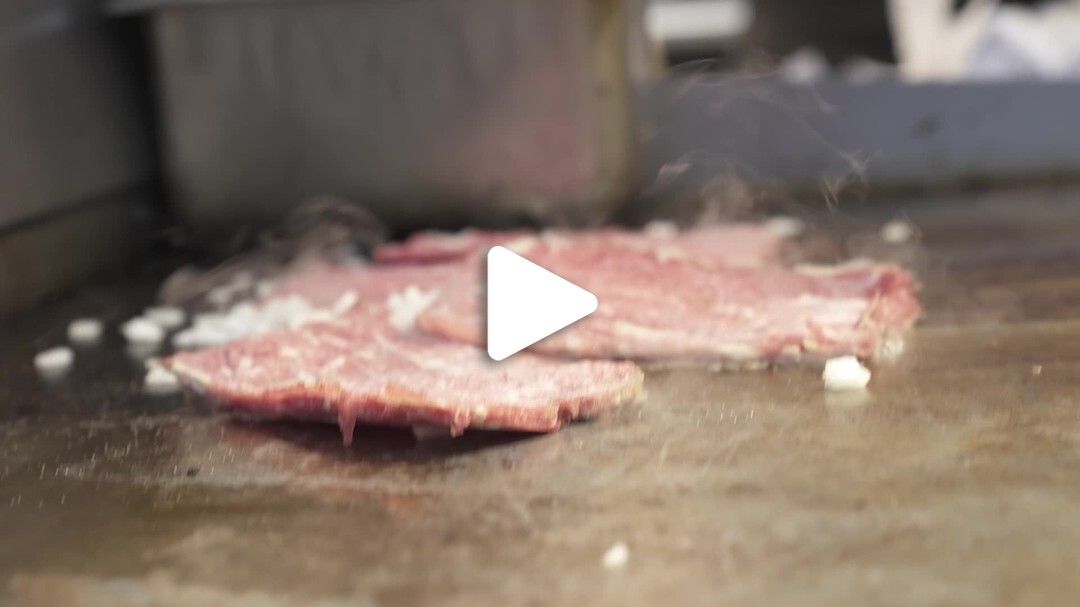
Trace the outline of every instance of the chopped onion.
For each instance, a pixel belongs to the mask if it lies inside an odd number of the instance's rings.
[[[136,317],[124,323],[121,328],[121,332],[130,344],[150,345],[156,345],[161,343],[165,336],[165,331],[157,324],[143,317]]]
[[[354,291],[348,291],[338,298],[331,308],[332,314],[339,316],[345,314],[354,307],[359,300],[358,294]]]
[[[103,332],[103,324],[100,320],[93,318],[80,318],[70,322],[67,328],[67,335],[70,342],[79,345],[91,345],[99,342]]]
[[[800,219],[794,217],[781,215],[769,218],[764,224],[765,228],[781,238],[793,238],[802,234],[805,230],[805,223]]]
[[[865,389],[871,377],[870,370],[863,366],[855,356],[842,356],[827,360],[822,376],[826,389],[837,391]]]
[[[184,310],[178,307],[172,306],[159,306],[147,308],[144,312],[144,317],[164,329],[169,330],[178,328],[186,322],[186,314]]]
[[[74,353],[71,348],[64,346],[58,346],[38,353],[34,358],[34,365],[37,371],[42,375],[48,377],[56,377],[64,374],[73,366],[74,360]]]
[[[296,295],[272,298],[256,304],[250,301],[240,302],[222,311],[198,314],[193,317],[191,326],[175,334],[171,341],[177,349],[193,349],[218,346],[237,340],[275,330],[296,328],[314,322],[333,321],[353,308],[358,301],[357,295],[351,291],[344,294],[330,307],[322,308],[314,306],[303,297]]]
[[[644,226],[644,230],[647,235],[656,238],[671,238],[677,236],[679,232],[679,228],[674,222],[665,220],[654,220]]]
[[[393,293],[387,298],[387,306],[389,310],[389,320],[392,326],[401,331],[407,331],[412,329],[417,318],[437,299],[439,294],[437,290],[424,291],[415,285],[410,285],[401,291]]]
[[[901,244],[910,240],[914,235],[914,227],[909,222],[901,220],[893,220],[884,225],[881,230],[881,236],[884,241],[891,244]]]
[[[176,393],[180,386],[178,378],[168,370],[158,365],[150,365],[144,381],[144,388],[147,393],[155,395],[166,395]]]
[[[611,546],[603,555],[602,559],[602,563],[605,568],[610,570],[622,568],[628,563],[629,557],[629,549],[626,543],[620,541]]]

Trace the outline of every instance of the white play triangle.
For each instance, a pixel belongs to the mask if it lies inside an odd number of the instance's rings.
[[[492,360],[501,361],[549,335],[593,313],[599,305],[595,295],[503,247],[497,246],[490,249],[487,256],[487,351]]]

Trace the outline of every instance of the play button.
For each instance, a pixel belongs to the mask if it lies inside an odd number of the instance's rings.
[[[487,256],[487,352],[492,359],[500,361],[594,312],[599,305],[595,295],[503,247],[496,246],[490,249]]]

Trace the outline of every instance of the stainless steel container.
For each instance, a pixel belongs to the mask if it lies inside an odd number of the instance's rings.
[[[144,1],[113,2],[115,11],[149,10],[156,47],[164,128],[166,170],[177,210],[206,235],[279,217],[285,209],[315,195],[338,195],[364,205],[395,226],[511,223],[526,220],[574,223],[605,215],[631,191],[637,154],[631,130],[635,79],[648,75],[649,61],[642,34],[642,9],[636,0],[388,0],[300,2]]]
[[[126,53],[123,35],[101,15],[96,0],[12,0],[0,7],[0,190],[0,316],[28,306],[46,294],[79,285],[89,277],[116,266],[137,249],[151,205],[146,187],[154,178],[154,159],[146,109],[139,88],[138,70]]]
[[[0,11],[0,129],[0,230],[148,181],[153,172],[153,160],[133,67],[93,0],[13,0]]]

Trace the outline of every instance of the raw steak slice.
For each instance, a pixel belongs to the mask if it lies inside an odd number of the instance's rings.
[[[375,250],[374,257],[378,263],[431,263],[462,259],[485,251],[492,246],[503,245],[520,252],[536,246],[571,247],[599,247],[607,250],[622,249],[653,254],[662,259],[685,259],[707,266],[753,267],[774,263],[778,260],[784,238],[764,226],[752,224],[724,224],[679,232],[673,225],[658,222],[638,231],[610,228],[579,231],[547,230],[541,233],[522,231],[495,232],[469,229],[456,233],[434,232],[419,232],[403,242],[384,245]]]
[[[569,420],[592,417],[601,411],[633,399],[640,391],[643,375],[634,364],[602,361],[567,362],[526,355],[494,365],[478,348],[437,338],[397,333],[364,314],[355,314],[338,322],[316,323],[296,330],[278,332],[208,350],[183,353],[158,361],[188,385],[208,394],[227,407],[275,418],[291,418],[337,422],[348,445],[355,423],[421,427],[440,426],[456,437],[468,427],[550,433]]]
[[[790,269],[774,266],[754,268],[705,268],[682,259],[667,259],[624,248],[534,246],[524,256],[595,293],[599,300],[598,312],[532,346],[534,352],[575,357],[756,366],[764,362],[789,361],[849,354],[870,358],[892,348],[920,313],[911,275],[896,266],[857,262],[834,267],[809,267]],[[481,281],[477,271],[461,267],[474,275],[471,280],[457,280],[444,288],[439,299],[418,318],[418,326],[425,331],[474,344],[484,343],[479,309]]]
[[[683,260],[706,267],[721,265],[751,266],[772,261],[777,257],[781,242],[772,232],[753,225],[728,225],[679,233],[670,229],[660,229],[654,225],[648,232],[633,232],[616,229],[601,229],[582,232],[547,231],[542,234],[523,232],[490,232],[467,230],[453,235],[431,232],[418,235],[403,244],[386,245],[376,251],[376,258],[402,263],[370,264],[360,262],[341,264],[310,263],[295,269],[275,285],[264,300],[300,296],[314,308],[332,310],[339,316],[342,309],[360,311],[383,307],[393,295],[400,305],[391,308],[422,307],[446,286],[452,289],[470,284],[473,278],[461,265],[480,267],[482,253],[495,244],[504,243],[520,251],[536,248],[634,251],[664,260]],[[395,327],[408,323],[394,322]]]

